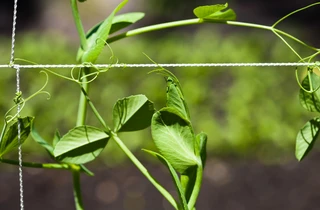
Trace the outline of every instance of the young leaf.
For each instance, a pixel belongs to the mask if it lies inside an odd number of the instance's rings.
[[[112,23],[112,24],[109,35],[127,27],[133,24],[142,19],[145,15],[144,13],[138,12],[130,12],[132,13],[119,14],[121,15],[114,16]]]
[[[205,164],[207,156],[206,148],[207,144],[207,137],[206,133],[203,132],[199,133],[196,137],[196,139],[199,151],[200,156],[202,163],[203,169],[205,166]]]
[[[319,134],[320,128],[320,118],[314,118],[305,124],[300,130],[297,136],[296,141],[296,149],[295,154],[297,159],[300,161],[305,157],[312,148]]]
[[[182,187],[178,176],[176,172],[168,160],[166,160],[166,158],[160,154],[153,151],[148,150],[144,149],[142,150],[156,157],[168,168],[172,178],[175,184],[177,191],[179,195],[179,199],[181,204],[182,204],[182,210],[188,210],[187,200],[186,202],[186,200],[184,191]]]
[[[55,147],[55,145],[59,142],[61,138],[60,134],[58,130],[56,130],[53,140],[52,145],[53,143],[53,147]]]
[[[181,184],[185,192],[185,196],[187,201],[189,201],[190,197],[195,185],[197,173],[197,167],[191,167],[183,174],[181,174]],[[207,136],[205,133],[201,132],[196,137],[196,143],[197,141],[196,147],[198,151],[197,154],[201,156],[200,157],[202,162],[203,169],[204,168],[206,160],[206,150]]]
[[[196,17],[200,18],[207,21],[223,21],[234,20],[236,19],[236,15],[234,11],[231,9],[227,9],[228,5],[227,3],[225,4],[220,4],[204,6],[200,6],[194,9],[194,11],[193,11]]]
[[[151,129],[153,138],[156,146],[160,152],[170,163],[179,173],[183,173],[190,167],[200,164],[194,152],[194,143],[195,137],[193,132],[192,127],[189,122],[181,115],[181,113],[174,109],[169,107],[166,107],[155,113],[152,118],[152,125]]]
[[[108,18],[104,20],[100,26],[95,30],[91,31],[90,35],[87,39],[88,45],[88,49],[84,50],[86,51],[81,50],[78,54],[77,59],[82,61],[80,62],[89,62],[94,63],[100,54],[103,49],[105,45],[111,29],[113,19],[115,15],[118,11],[122,9],[122,8],[128,1],[129,0],[124,0],[118,5],[108,17]]]
[[[5,154],[11,151],[15,148],[19,146],[18,133],[18,120],[15,120],[12,124],[8,125],[9,127],[5,130],[4,134],[0,140],[0,157],[1,157]],[[20,126],[20,142],[22,145],[29,135],[31,130],[31,125],[34,119],[34,117],[27,117],[23,118],[19,118]]]
[[[51,157],[54,157],[53,152],[53,147],[45,140],[41,137],[35,129],[34,127],[34,123],[32,123],[31,126],[31,135],[34,140],[44,148],[48,152]]]
[[[320,77],[314,73],[309,71],[310,79],[308,75],[304,78],[301,84],[304,89],[300,88],[299,96],[300,102],[303,107],[309,111],[314,112],[320,112],[320,89],[316,90],[316,87],[317,89],[320,85]],[[310,91],[312,92],[307,92],[304,90]],[[315,89],[316,91],[314,92]],[[311,79],[311,83],[310,81]]]
[[[149,101],[147,97],[143,95],[135,95],[118,100],[114,106],[113,111],[114,132],[118,132],[135,131],[144,129],[150,126],[152,116],[155,110],[151,101]]]
[[[167,107],[171,107],[175,109],[181,113],[184,117],[186,119],[190,121],[190,117],[187,105],[184,99],[184,97],[182,91],[179,86],[171,77],[168,77],[167,80]]]
[[[110,137],[109,135],[102,130],[94,127],[83,125],[85,126],[78,126],[71,130],[65,135],[64,135],[56,145],[54,149],[53,153],[57,160],[62,162],[76,164],[83,164],[91,161],[95,159],[105,147]]]

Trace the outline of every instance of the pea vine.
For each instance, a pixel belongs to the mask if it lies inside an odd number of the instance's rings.
[[[4,125],[0,138],[0,162],[17,165],[18,161],[2,158],[18,146],[17,121],[21,122],[21,140],[22,144],[30,134],[35,142],[42,146],[55,163],[39,163],[23,162],[22,166],[27,167],[69,170],[73,176],[75,209],[80,210],[84,209],[81,194],[80,174],[84,173],[93,177],[92,172],[83,165],[95,160],[112,139],[141,172],[173,207],[180,210],[194,210],[201,186],[206,159],[206,151],[207,135],[203,132],[194,131],[182,85],[176,76],[168,70],[160,66],[151,72],[162,75],[166,80],[166,87],[162,90],[166,95],[166,106],[156,111],[153,104],[145,95],[133,95],[118,100],[114,105],[112,113],[113,119],[113,125],[107,125],[92,101],[89,94],[89,86],[94,83],[95,79],[110,70],[113,64],[118,62],[109,44],[122,39],[157,30],[197,24],[223,24],[261,29],[271,31],[297,56],[300,62],[310,62],[319,54],[320,50],[277,28],[279,23],[294,14],[320,4],[319,2],[304,7],[286,15],[271,26],[236,21],[236,13],[225,4],[209,5],[195,8],[193,12],[196,18],[153,25],[131,30],[117,35],[112,34],[135,23],[144,17],[144,13],[134,12],[118,15],[117,13],[127,4],[128,0],[124,0],[111,12],[107,18],[94,26],[86,34],[83,28],[78,10],[78,2],[84,2],[84,0],[71,0],[71,6],[76,28],[80,39],[80,45],[76,60],[81,66],[71,69],[70,76],[65,76],[48,69],[42,69],[46,76],[45,85],[32,95],[25,99],[20,91],[13,100],[15,104],[4,116]],[[62,136],[57,130],[51,141],[43,138],[37,131],[34,124],[35,117],[28,116],[19,118],[15,115],[11,116],[10,112],[19,104],[25,106],[26,102],[41,93],[50,94],[44,90],[49,78],[48,73],[79,85],[80,95],[77,119],[76,125]],[[168,169],[179,196],[177,200],[153,177],[145,167],[127,147],[119,136],[123,132],[131,132],[145,129],[151,126],[152,137],[158,151],[144,150],[147,154],[154,156]],[[318,65],[308,67],[306,76],[301,83],[297,72],[296,74],[300,90],[299,94],[300,102],[304,108],[311,112],[320,112],[320,77]],[[299,160],[303,159],[311,149],[320,132],[320,117],[315,117],[306,123],[299,132],[296,141],[296,156]],[[111,52],[110,68],[98,69],[94,64],[106,45]],[[287,40],[293,41],[313,51],[312,55],[303,58]],[[96,127],[86,124],[87,111],[89,107],[100,123],[100,127]],[[36,63],[22,59],[16,59],[15,61],[25,62]]]

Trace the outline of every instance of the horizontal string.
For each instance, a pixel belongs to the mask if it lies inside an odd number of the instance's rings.
[[[294,63],[287,62],[289,63],[178,63],[168,64],[170,63],[164,64],[38,64],[30,65],[14,64],[15,67],[22,69],[33,68],[69,68],[92,67],[94,66],[98,68],[110,68],[108,67],[117,68],[146,68],[169,67],[281,67],[288,66],[286,67],[309,66],[314,66],[319,63],[310,63]],[[0,65],[0,68],[9,68],[14,67],[8,64],[6,65]]]

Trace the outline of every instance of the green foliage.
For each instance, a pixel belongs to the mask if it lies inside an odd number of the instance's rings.
[[[187,202],[185,197],[185,193],[178,176],[174,168],[167,159],[160,154],[156,152],[144,149],[144,151],[158,158],[162,163],[162,164],[166,166],[169,171],[176,188],[178,193],[181,205],[182,210],[188,210]]]
[[[150,121],[154,111],[153,103],[147,99],[147,97],[143,95],[135,95],[137,96],[132,96],[122,99],[118,100],[114,107],[113,111],[114,131],[117,132],[135,131],[144,129],[150,126]]]
[[[34,119],[34,117],[26,117],[22,118],[19,118],[11,123],[5,125],[2,131],[0,138],[0,157],[11,151],[19,146],[19,140],[21,145],[22,144],[27,138],[29,134],[31,129],[31,125]],[[18,140],[18,122],[19,120],[20,128],[20,137]]]
[[[89,162],[93,160],[97,157],[107,144],[110,137],[107,133],[100,129],[90,126],[82,126],[76,127],[69,131],[66,135],[62,136],[60,140],[56,144],[53,153],[56,159],[62,162],[76,164],[83,164]]]
[[[203,167],[206,156],[206,144],[207,138],[206,134],[202,133],[195,137],[189,113],[179,81],[175,75],[169,71],[161,67],[159,69],[154,71],[166,76],[167,84],[167,106],[161,109],[154,114],[152,118],[151,131],[154,142],[160,153],[160,154],[153,152],[147,151],[157,157],[169,170],[178,192],[180,200],[180,206],[185,210],[194,209],[195,204],[200,190],[202,179]],[[175,171],[179,172],[180,176],[179,180]]]
[[[108,17],[107,19],[97,26],[96,27],[97,29],[90,30],[87,38],[88,49],[80,49],[80,53],[78,53],[77,60],[83,62],[89,62],[94,63],[100,54],[104,47],[106,43],[105,40],[108,38],[113,22],[112,22],[115,15],[128,1],[129,0],[125,0],[119,4]],[[124,21],[120,19],[118,23],[124,22]],[[132,17],[136,19],[136,15],[132,15]]]
[[[319,89],[320,85],[320,77],[312,71],[309,71],[307,76],[303,79],[300,90],[299,95],[299,99],[302,106],[306,109],[311,112],[320,112],[320,91],[316,91]]]
[[[231,9],[226,9],[228,8],[228,4],[227,3],[225,4],[220,4],[204,6],[200,6],[194,9],[194,11],[193,11],[196,17],[200,18],[206,21],[223,21],[234,20],[236,19],[236,15],[234,11]]]
[[[160,152],[171,164],[179,173],[183,173],[190,167],[194,166],[198,164],[198,160],[194,153],[195,150],[194,145],[194,141],[195,137],[190,123],[178,112],[175,109],[167,107],[169,108],[164,108],[157,112],[155,114],[152,119],[152,136],[156,145]]]
[[[297,136],[296,145],[296,156],[299,161],[301,161],[308,153],[312,148],[314,144],[314,143],[317,138],[319,134],[320,128],[320,118],[314,118],[306,123],[300,130]]]
[[[137,12],[133,12],[131,13],[127,13],[119,15],[117,15],[112,18],[110,16],[105,20],[99,23],[92,28],[87,32],[86,38],[91,46],[92,46],[92,50],[96,48],[101,50],[98,50],[95,52],[97,57],[101,52],[102,50],[101,45],[102,46],[104,46],[105,42],[104,41],[108,36],[109,35],[129,26],[134,23],[138,21],[144,17],[144,13]],[[82,60],[81,60],[84,53],[85,53],[81,47],[78,49],[77,59],[79,61],[85,62]],[[92,60],[88,59],[86,62],[91,62],[95,61],[96,58]],[[96,42],[101,42],[102,44],[103,45],[95,43]],[[111,20],[112,22],[111,26],[107,23],[111,24],[110,23]],[[101,28],[104,27],[104,30]]]
[[[320,77],[314,72],[312,68],[309,68],[306,76],[303,80],[300,86],[299,99],[302,106],[307,110],[311,112],[320,112],[320,88],[319,90],[320,84]],[[300,161],[311,151],[315,142],[318,137],[320,128],[320,119],[317,117],[308,121],[300,130],[296,138],[296,150],[295,154],[297,159]]]

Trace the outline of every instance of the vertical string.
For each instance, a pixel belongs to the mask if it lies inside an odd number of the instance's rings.
[[[18,119],[17,123],[18,137],[18,145],[19,171],[19,182],[20,200],[20,210],[24,210],[24,206],[23,185],[23,181],[22,162],[22,153],[21,134],[21,126],[20,117],[21,105],[20,101],[18,101],[17,108],[17,113],[18,113],[17,117]],[[20,94],[20,68],[16,66],[14,67],[16,70],[16,93]]]
[[[18,0],[15,0],[14,3],[13,18],[12,35],[12,41],[11,50],[10,65],[13,66],[14,64],[14,58],[15,38],[16,29],[17,17],[17,8]]]
[[[18,101],[17,108],[17,117],[18,121],[17,122],[18,138],[18,142],[19,146],[18,146],[19,166],[19,177],[20,205],[20,210],[24,210],[23,183],[22,161],[22,154],[21,133],[21,129],[20,114],[21,108],[20,101]],[[14,64],[15,43],[16,28],[17,18],[17,10],[18,0],[14,0],[13,20],[12,31],[12,38],[11,53],[9,66],[17,71],[16,72],[16,93],[20,95],[20,70],[19,66],[15,65]]]

